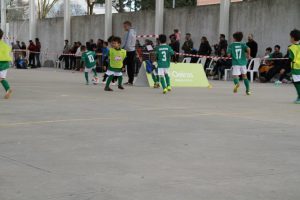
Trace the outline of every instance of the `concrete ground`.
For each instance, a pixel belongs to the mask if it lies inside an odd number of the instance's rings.
[[[232,94],[232,82],[211,82],[215,86],[211,89],[181,88],[175,89],[172,93],[164,96],[160,90],[132,87],[110,93],[105,93],[102,86],[85,86],[82,74],[43,69],[22,71],[10,70],[9,79],[14,89],[14,95],[10,101],[0,100],[0,200],[191,200],[300,200],[300,125],[299,121],[300,107],[291,103],[295,96],[294,87],[290,86],[275,87],[271,84],[253,84],[253,95],[247,98],[242,91],[237,95]]]

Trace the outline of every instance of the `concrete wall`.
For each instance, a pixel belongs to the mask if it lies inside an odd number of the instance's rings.
[[[230,36],[234,32],[239,30],[244,32],[246,36],[250,33],[254,34],[256,40],[259,44],[259,54],[262,55],[266,47],[280,44],[285,52],[289,42],[289,33],[292,28],[300,28],[300,1],[290,0],[251,0],[253,1],[232,4],[231,8],[230,23]],[[219,5],[210,5],[212,6],[189,7],[165,10],[164,25],[164,32],[168,34],[172,33],[174,28],[179,28],[183,35],[188,32],[192,34],[193,39],[195,43],[195,48],[199,47],[200,40],[201,36],[207,36],[212,46],[218,41],[219,13]],[[72,17],[71,22],[71,29],[72,41],[80,41],[84,42],[92,38],[95,40],[104,37],[104,15],[89,16]],[[153,34],[155,22],[155,11],[141,11],[143,12],[113,14],[113,35],[123,36],[122,23],[126,20],[132,21],[136,29],[138,34]],[[37,33],[42,42],[42,49],[52,51],[61,51],[63,47],[63,18],[49,19],[38,21]],[[17,21],[10,23],[10,34],[16,37],[20,40],[28,41],[28,21],[23,22]]]

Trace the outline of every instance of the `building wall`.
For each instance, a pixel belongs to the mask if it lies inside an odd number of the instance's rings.
[[[259,45],[259,54],[262,55],[266,47],[278,44],[282,46],[284,52],[289,44],[289,33],[292,28],[300,28],[300,1],[288,0],[284,1],[280,0],[253,0],[245,2],[235,3],[231,5],[230,26],[230,35],[236,31],[243,31],[246,36],[250,33],[254,33],[255,39]],[[183,35],[188,32],[192,34],[193,39],[195,43],[195,47],[198,48],[201,36],[207,36],[211,44],[216,44],[218,39],[219,15],[219,5],[212,5],[208,6],[190,7],[171,9],[165,10],[164,23],[164,32],[168,34],[172,33],[174,28],[178,28]],[[89,16],[72,17],[71,22],[71,27],[72,41],[80,41],[84,42],[92,38],[96,40],[104,37],[104,15]],[[43,45],[42,49],[52,51],[62,51],[63,45],[63,18],[47,19],[38,21],[37,29],[37,33],[41,40]],[[155,22],[155,11],[141,11],[143,12],[129,13],[113,14],[113,35],[123,36],[122,24],[125,20],[129,20],[133,22],[138,34],[153,34]],[[28,41],[28,22],[15,21],[10,23],[10,34],[23,41]]]

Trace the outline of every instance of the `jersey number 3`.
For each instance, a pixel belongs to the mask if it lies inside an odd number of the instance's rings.
[[[161,52],[163,57],[162,60],[162,61],[166,62],[167,60],[167,53],[164,51]]]

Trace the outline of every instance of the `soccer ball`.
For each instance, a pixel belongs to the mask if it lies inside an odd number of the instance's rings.
[[[98,85],[99,83],[99,78],[98,77],[94,77],[92,80],[92,82],[94,85]]]

